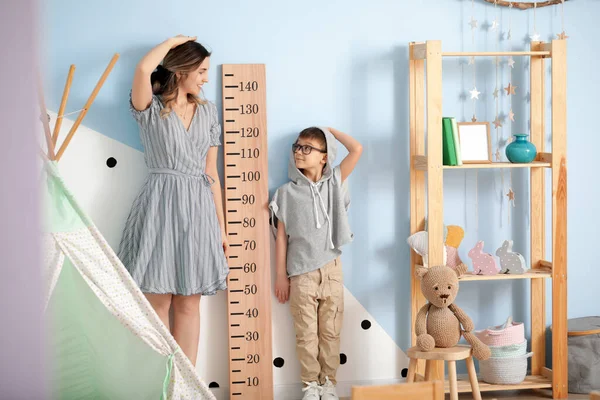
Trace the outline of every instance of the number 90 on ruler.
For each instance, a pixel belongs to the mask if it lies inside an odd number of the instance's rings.
[[[271,283],[268,199],[268,174],[265,69],[264,64],[224,64],[223,69],[223,109],[225,180],[225,215],[229,245],[228,260],[230,271],[228,279],[228,312],[230,399],[273,400],[272,342],[271,327]]]

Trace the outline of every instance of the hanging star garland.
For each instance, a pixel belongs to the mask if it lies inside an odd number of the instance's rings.
[[[471,99],[479,99],[479,94],[481,94],[482,93],[478,91],[476,87],[475,87],[470,91],[471,97]]]
[[[499,92],[498,88],[496,87],[493,93],[494,98],[498,98]]]
[[[514,68],[515,61],[514,60],[512,56],[510,56],[508,60],[508,65],[510,68]]]
[[[515,95],[515,89],[518,87],[513,85],[509,82],[508,86],[505,88],[503,89],[507,91],[507,95]]]
[[[498,116],[496,116],[496,118],[493,122],[494,125],[497,130],[500,127],[502,127],[502,124]]]
[[[515,194],[512,188],[509,188],[509,190],[506,195],[508,198],[509,202],[512,202],[513,208],[515,205]]]
[[[562,32],[558,34],[557,35],[557,39],[561,40],[565,40],[570,36],[567,36],[564,27],[564,1],[566,0],[561,0],[561,20]]]
[[[508,114],[509,119],[513,122],[515,121],[514,118],[515,115],[512,109],[512,107],[509,112],[509,116]]]
[[[490,29],[493,31],[495,31],[499,28],[499,24],[497,20],[495,18],[493,21]]]
[[[512,38],[511,19],[511,15],[510,12],[511,11],[513,7],[513,3],[511,1],[509,4],[509,26],[507,34],[507,40],[509,40],[509,42]]]
[[[532,42],[541,40],[540,39],[540,35],[537,33],[536,20],[536,16],[537,2],[538,1],[534,2],[533,22],[534,32],[534,34],[530,36],[530,39]]]
[[[476,29],[478,25],[478,21],[472,16],[471,15],[471,19],[468,24],[471,26],[471,29]]]

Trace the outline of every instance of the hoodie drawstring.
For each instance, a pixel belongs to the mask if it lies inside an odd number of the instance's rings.
[[[328,233],[329,245],[331,249],[334,249],[335,247],[332,240],[332,232],[331,221],[327,212],[327,210],[324,204],[323,199],[317,187],[323,183],[321,182],[319,183],[310,183],[311,192],[313,199],[314,212],[315,216],[316,225],[317,229],[321,229],[321,225],[318,214],[317,197],[318,196],[321,206],[325,216],[326,221],[328,224]]]
[[[310,184],[311,192],[313,200],[314,212],[316,223],[316,228],[319,229],[321,228],[321,225],[318,214],[317,203],[315,193],[316,190],[320,197],[320,195],[317,189],[315,184]]]

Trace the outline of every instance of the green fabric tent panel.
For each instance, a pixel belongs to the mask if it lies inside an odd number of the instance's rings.
[[[45,207],[43,211],[44,215],[44,231],[49,232],[68,232],[92,225],[91,221],[75,201],[73,195],[67,188],[57,168],[56,162],[46,162],[44,166],[47,175],[46,184],[46,188],[42,188],[45,198],[43,203]]]
[[[49,305],[50,329],[51,385],[54,399],[127,400],[160,400],[166,374],[167,356],[163,356],[156,352],[124,326],[106,308],[90,288],[72,263],[66,258]]]

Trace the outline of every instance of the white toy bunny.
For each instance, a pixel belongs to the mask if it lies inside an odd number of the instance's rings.
[[[519,253],[512,251],[513,240],[505,240],[500,248],[497,249],[496,254],[499,258],[501,267],[500,273],[505,274],[521,274],[525,273],[526,266],[524,257]]]

